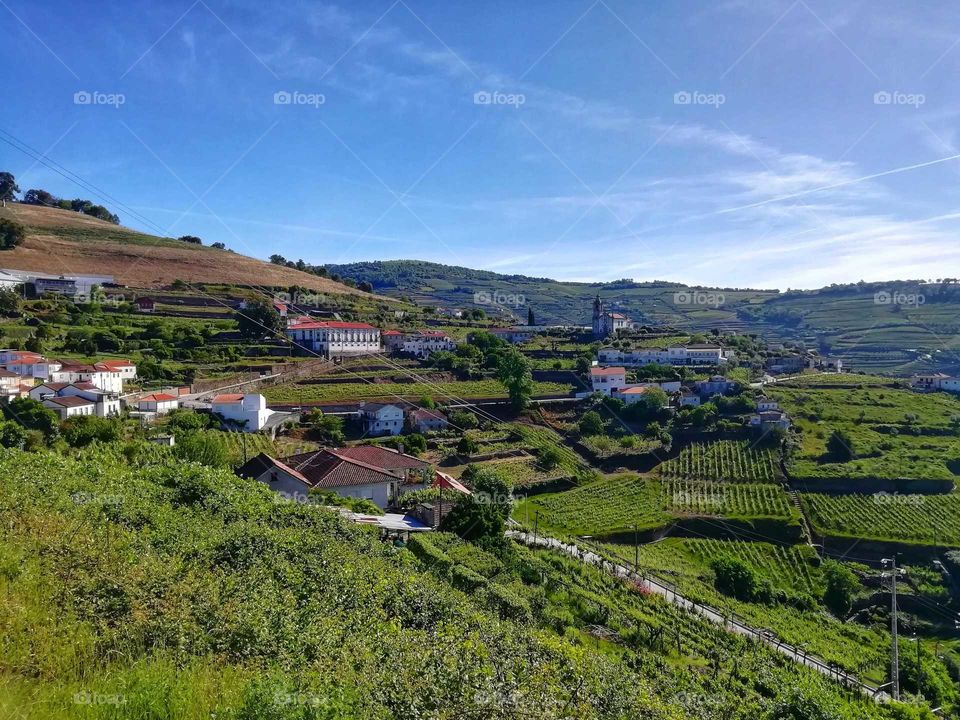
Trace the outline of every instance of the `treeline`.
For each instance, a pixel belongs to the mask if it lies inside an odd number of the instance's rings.
[[[43,189],[29,189],[24,195],[21,202],[25,204],[59,208],[78,212],[115,224],[119,224],[119,216],[111,212],[104,206],[95,204],[91,201],[79,198],[70,200],[57,197]]]
[[[274,254],[269,257],[269,263],[286,267],[333,280],[366,292],[373,293],[373,284],[367,281],[362,281],[358,283],[350,277],[342,277],[336,273],[332,273],[324,266],[307,263],[301,259],[294,261],[287,260],[284,256],[278,254]]]

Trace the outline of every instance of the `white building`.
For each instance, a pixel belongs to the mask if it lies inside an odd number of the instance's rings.
[[[43,406],[55,411],[61,420],[65,420],[71,417],[87,415],[92,416],[96,414],[96,404],[93,402],[84,398],[76,396],[52,396],[42,401]]]
[[[717,345],[701,344],[693,344],[685,346],[672,346],[664,349],[652,348],[644,348],[627,351],[622,351],[615,348],[603,348],[598,352],[599,361],[604,364],[615,364],[629,367],[651,364],[676,365],[721,365],[728,362],[722,347]]]
[[[626,386],[626,371],[624,367],[603,367],[595,366],[590,368],[590,373],[591,385],[593,392],[600,392],[606,395],[610,395],[613,392]]]
[[[623,400],[626,405],[631,405],[643,399],[647,393],[651,390],[651,386],[642,386],[634,385],[621,388],[611,393],[612,396]]]
[[[137,378],[137,368],[135,364],[129,360],[125,359],[112,359],[98,362],[94,364],[95,368],[102,371],[106,371],[118,374],[122,382],[130,381]]]
[[[947,375],[943,373],[933,373],[935,374],[915,375],[911,380],[911,387],[916,390],[927,392],[940,391],[955,392],[960,392],[960,378]]]
[[[360,414],[365,433],[370,436],[389,435],[397,435],[403,432],[404,426],[404,412],[402,408],[392,404],[370,403],[362,403],[360,407]]]
[[[265,396],[258,394],[222,394],[214,397],[211,402],[211,411],[222,416],[225,420],[235,422],[244,432],[256,432],[262,430],[274,412],[267,409]]]
[[[51,380],[55,383],[71,384],[81,382],[87,382],[102,390],[112,393],[121,394],[123,386],[122,372],[118,369],[100,364],[100,368],[95,365],[64,363],[59,369],[50,373]]]
[[[118,394],[102,390],[88,382],[79,382],[75,383],[46,383],[33,387],[29,392],[29,397],[38,401],[69,397],[77,397],[90,402],[94,404],[94,414],[100,417],[118,416],[122,408]]]
[[[380,330],[366,323],[331,321],[320,321],[309,318],[297,318],[290,323],[286,329],[286,334],[297,346],[327,358],[375,354],[381,351]]]
[[[757,428],[765,431],[776,428],[787,430],[791,427],[791,422],[787,414],[781,411],[776,410],[759,413],[751,416],[749,422],[751,427]]]
[[[150,412],[159,415],[165,414],[179,408],[179,398],[175,396],[165,393],[154,393],[140,398],[138,402],[138,409],[142,412]]]
[[[59,361],[48,359],[37,353],[5,349],[0,351],[0,366],[24,378],[29,378],[45,380],[51,379],[52,373],[60,369],[62,365]]]
[[[0,397],[4,397],[19,396],[22,383],[22,378],[18,374],[4,369],[0,369]]]
[[[632,324],[629,318],[622,314],[614,312],[607,312],[601,299],[598,294],[593,302],[592,315],[592,329],[593,337],[599,339],[608,337],[616,334],[620,331],[630,328]]]
[[[699,395],[686,388],[681,390],[679,397],[679,403],[682,408],[684,406],[697,407],[701,405],[701,399]]]
[[[773,411],[779,411],[779,403],[776,401],[763,396],[757,399],[757,410],[761,413]]]
[[[488,332],[512,344],[519,344],[527,342],[535,335],[537,331],[531,328],[519,327],[512,327],[508,328],[490,328]]]
[[[433,353],[439,351],[451,351],[455,349],[456,345],[449,336],[441,332],[429,331],[418,331],[406,335],[401,347],[403,352],[412,354],[422,359],[428,357]]]

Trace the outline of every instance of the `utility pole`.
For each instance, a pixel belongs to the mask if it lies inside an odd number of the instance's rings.
[[[536,546],[538,534],[538,527],[539,513],[538,509],[535,513],[534,536],[534,542]]]
[[[638,573],[638,526],[635,522],[634,527],[634,539],[635,543],[634,564],[634,574]]]
[[[882,559],[882,566],[891,568],[889,573],[885,572],[883,576],[889,575],[891,579],[891,629],[892,641],[891,664],[891,680],[892,696],[895,701],[900,701],[899,665],[897,593],[897,579],[899,572],[896,565],[896,554],[891,558]]]

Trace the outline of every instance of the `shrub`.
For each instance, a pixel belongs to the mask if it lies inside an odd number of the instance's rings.
[[[451,581],[454,586],[468,593],[473,592],[487,585],[487,580],[481,575],[465,566],[457,564],[453,566],[451,574]]]
[[[489,584],[487,592],[487,596],[490,603],[499,613],[502,618],[514,620],[529,620],[531,616],[530,606],[526,602],[504,586],[495,584]]]
[[[14,221],[0,218],[0,250],[5,250],[12,249],[22,244],[26,237],[26,231],[23,225]]]
[[[427,538],[420,534],[411,536],[407,546],[421,562],[439,575],[445,576],[449,574],[453,566],[453,562],[447,554],[438,548]]]

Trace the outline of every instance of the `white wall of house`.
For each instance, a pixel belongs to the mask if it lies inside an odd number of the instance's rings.
[[[212,403],[211,408],[212,412],[222,415],[225,419],[235,421],[240,424],[245,432],[257,432],[263,428],[273,412],[266,408],[266,400],[264,396],[259,394],[248,394],[243,397],[242,401],[225,403]]]
[[[396,435],[402,433],[404,426],[404,414],[402,409],[396,406],[389,405],[378,409],[369,409],[361,408],[365,432],[370,435]]]

